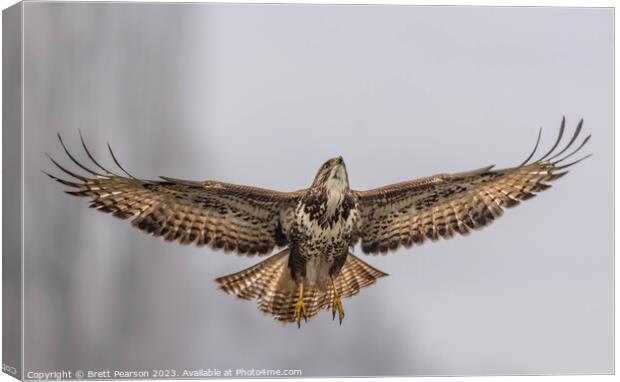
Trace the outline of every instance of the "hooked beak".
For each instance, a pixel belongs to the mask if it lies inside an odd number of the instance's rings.
[[[338,156],[335,160],[335,167],[332,174],[335,179],[342,180],[346,180],[347,178],[346,170],[342,156]]]

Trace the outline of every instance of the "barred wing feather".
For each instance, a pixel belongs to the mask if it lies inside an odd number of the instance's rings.
[[[572,137],[562,150],[555,153],[564,134],[565,120],[563,119],[558,137],[551,149],[539,160],[528,163],[537,150],[540,139],[540,131],[535,148],[527,159],[520,166],[501,170],[492,170],[492,166],[464,173],[452,174],[442,174],[426,178],[395,184],[372,190],[356,192],[359,200],[361,213],[360,237],[363,251],[371,254],[386,253],[402,246],[406,247],[424,243],[426,239],[436,241],[440,238],[451,238],[456,233],[466,236],[470,231],[484,227],[502,215],[504,208],[516,206],[522,201],[532,198],[537,193],[550,187],[549,182],[559,178],[567,173],[567,168],[584,159],[588,156],[567,164],[562,163],[574,155],[586,144],[590,137],[586,137],[578,147],[572,149],[583,127],[583,120],[580,121]],[[566,154],[570,149],[574,150]]]
[[[115,174],[101,166],[90,153],[82,140],[84,150],[99,172],[95,171],[78,162],[67,149],[59,135],[59,140],[69,158],[89,175],[83,176],[70,171],[49,157],[58,168],[74,179],[68,180],[49,174],[51,178],[71,188],[68,194],[90,198],[90,207],[123,219],[132,218],[132,225],[141,230],[169,241],[178,241],[183,244],[209,245],[213,248],[250,255],[268,253],[277,247],[286,245],[287,213],[292,210],[302,192],[279,192],[259,188],[212,181],[196,182],[162,177],[162,180],[144,180],[133,177],[123,169],[110,149],[113,160],[127,176],[122,176]]]

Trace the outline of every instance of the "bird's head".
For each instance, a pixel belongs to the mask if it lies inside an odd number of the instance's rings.
[[[318,171],[313,183],[312,187],[325,187],[328,189],[338,190],[342,191],[349,188],[348,176],[343,158],[340,156],[327,160]]]

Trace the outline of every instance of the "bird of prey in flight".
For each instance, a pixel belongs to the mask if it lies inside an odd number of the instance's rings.
[[[489,166],[467,172],[439,175],[403,182],[365,191],[350,189],[347,171],[342,157],[331,158],[321,166],[309,188],[293,192],[282,192],[215,181],[192,181],[163,177],[159,180],[137,179],[123,169],[110,148],[110,155],[124,175],[118,175],[106,169],[93,157],[82,139],[82,146],[94,169],[81,164],[68,150],[59,135],[60,142],[67,156],[88,175],[80,175],[65,168],[50,157],[57,167],[73,179],[67,180],[45,173],[71,189],[68,194],[90,198],[90,207],[123,219],[130,218],[133,226],[154,236],[184,244],[208,245],[214,249],[246,255],[267,255],[276,248],[283,249],[254,266],[216,280],[221,290],[244,299],[257,299],[260,310],[284,322],[300,322],[314,316],[322,309],[328,309],[342,323],[344,311],[341,299],[352,296],[386,275],[352,254],[350,249],[359,241],[365,254],[386,253],[400,248],[453,237],[456,233],[465,235],[489,224],[502,215],[504,208],[512,207],[550,187],[548,183],[566,174],[567,168],[589,156],[567,163],[587,142],[590,136],[576,144],[583,125],[582,119],[571,137],[560,146],[565,130],[563,118],[558,136],[551,148],[540,159],[532,160],[540,142],[540,130],[534,151],[517,167],[496,170]]]

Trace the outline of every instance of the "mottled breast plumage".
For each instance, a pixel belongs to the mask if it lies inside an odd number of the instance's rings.
[[[345,258],[348,253],[348,248],[351,244],[357,227],[358,215],[356,197],[349,190],[332,191],[322,188],[311,191],[301,199],[295,211],[295,219],[290,239],[292,252],[290,265],[294,278],[306,278],[311,282],[315,281],[319,283],[324,279],[328,280],[330,276],[336,276],[340,270],[341,260]]]

